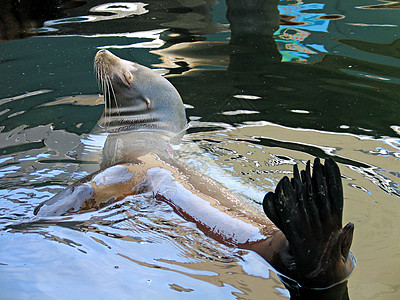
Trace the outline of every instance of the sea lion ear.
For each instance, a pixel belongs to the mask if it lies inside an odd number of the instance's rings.
[[[141,97],[142,99],[146,104],[148,111],[151,107],[152,101],[150,98],[146,97]]]

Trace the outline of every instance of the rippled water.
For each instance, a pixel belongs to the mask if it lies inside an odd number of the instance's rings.
[[[107,48],[119,56],[161,70],[179,90],[186,105],[191,125],[183,142],[182,158],[252,200],[252,205],[259,206],[264,192],[272,189],[284,174],[289,174],[294,163],[302,163],[314,157],[334,157],[339,163],[344,177],[345,205],[345,221],[353,221],[356,227],[353,249],[359,264],[348,284],[352,299],[398,299],[399,295],[400,238],[398,234],[400,205],[400,124],[398,114],[400,110],[400,5],[398,1],[269,1],[149,1],[145,3],[94,1],[64,1],[61,7],[54,1],[43,1],[40,7],[29,7],[29,1],[20,1],[16,11],[11,9],[12,1],[6,1],[2,8],[8,15],[8,30],[3,26],[0,50],[0,297],[5,299],[22,298],[159,298],[281,298],[288,294],[269,265],[252,252],[240,259],[236,249],[225,247],[206,237],[192,224],[178,217],[167,204],[143,197],[135,197],[103,210],[65,218],[38,220],[33,217],[33,208],[66,186],[99,168],[104,137],[92,131],[102,111],[102,102],[93,72],[93,57],[98,49]],[[193,153],[197,146],[203,151]]]

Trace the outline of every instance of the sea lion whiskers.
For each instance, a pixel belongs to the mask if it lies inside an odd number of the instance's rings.
[[[105,110],[106,118],[106,122],[107,124],[110,122],[111,116],[111,106],[112,96],[113,94],[114,96],[114,100],[115,102],[115,94],[112,87],[111,80],[109,76],[106,72],[104,68],[103,71],[105,73],[103,73],[106,92],[105,90],[105,101],[108,105]],[[118,106],[116,106],[117,111],[118,113]],[[108,112],[108,117],[107,114],[107,110]]]
[[[102,61],[96,58],[95,63],[95,70],[96,76],[101,86],[103,92],[105,104],[105,109],[104,111],[106,123],[109,123],[109,121],[111,117],[111,103],[113,97],[114,99],[117,113],[119,114],[119,110],[114,89],[112,85],[110,76],[108,70],[107,64],[106,64]]]
[[[117,113],[118,114],[120,114],[119,109],[118,102],[117,104],[116,95],[113,86],[111,82],[111,79],[109,74],[106,74],[106,77],[109,89],[109,94],[110,100],[111,102],[111,95],[110,90],[111,90]],[[110,111],[110,118],[111,116],[111,109]],[[110,106],[111,108],[111,104],[110,102]]]
[[[100,66],[99,65],[95,63],[95,70],[96,76],[98,80],[98,82],[103,93],[104,103],[104,104],[107,109],[107,100],[105,87],[105,83],[103,77],[103,69],[98,67]]]
[[[105,108],[106,108],[105,111],[106,112],[108,107],[107,92],[106,86],[107,84],[106,80],[104,78],[104,65],[97,59],[95,59],[94,63],[94,67],[96,78],[98,79],[98,83],[100,86],[103,93]],[[107,120],[107,116],[105,113],[105,117]]]

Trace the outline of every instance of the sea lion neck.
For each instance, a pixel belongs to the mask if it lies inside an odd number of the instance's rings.
[[[99,120],[99,124],[105,131],[116,132],[132,130],[159,130],[177,133],[183,130],[186,124],[186,119],[185,112],[182,100],[179,94],[172,84],[166,79],[154,71],[137,63],[122,59],[113,54],[107,50],[99,50],[96,55],[94,62],[96,75],[103,91],[105,102],[105,106],[102,118]]]
[[[150,154],[155,155],[161,158],[165,161],[169,161],[172,157],[172,152],[171,145],[174,141],[174,137],[162,131],[125,131],[127,132],[112,133],[108,134],[102,153],[102,160],[101,167],[104,168],[117,164],[137,162],[138,157]]]

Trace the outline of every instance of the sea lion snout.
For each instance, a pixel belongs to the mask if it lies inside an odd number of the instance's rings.
[[[124,85],[129,88],[134,80],[134,76],[133,74],[137,69],[132,62],[121,59],[109,51],[104,49],[98,51],[95,57],[94,62],[95,69],[96,75],[99,81],[104,80],[104,77],[108,77],[114,82],[118,82]]]
[[[95,65],[98,64],[102,63],[105,64],[117,65],[119,60],[122,60],[116,56],[109,51],[104,49],[97,51],[95,58]]]

